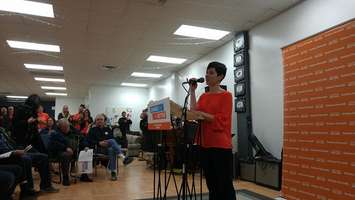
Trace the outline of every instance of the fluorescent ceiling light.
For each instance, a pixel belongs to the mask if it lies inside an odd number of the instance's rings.
[[[55,52],[60,52],[60,47],[57,45],[53,45],[45,44],[35,43],[20,41],[7,40],[8,45],[12,48],[17,48],[21,49],[34,50],[42,51]]]
[[[37,77],[33,78],[37,81],[53,82],[65,82],[65,80],[64,79],[52,78]]]
[[[61,87],[47,86],[41,86],[42,89],[51,90],[66,90],[66,88],[65,87]]]
[[[61,66],[46,65],[34,64],[24,64],[27,69],[31,69],[44,70],[59,71],[63,71],[63,67]]]
[[[168,57],[152,55],[147,58],[147,61],[158,62],[168,63],[177,64],[181,64],[185,62],[187,60],[183,58],[178,58]]]
[[[29,97],[25,96],[14,96],[8,95],[10,96],[6,96],[7,98],[20,99],[26,99]]]
[[[67,93],[57,93],[49,92],[44,93],[49,96],[67,96]]]
[[[137,87],[147,87],[147,84],[132,83],[125,83],[125,82],[120,85],[124,86]]]
[[[0,0],[0,10],[3,11],[13,12],[17,13],[33,15],[45,17],[54,18],[53,6],[50,4],[37,2],[21,0]]]
[[[192,37],[197,38],[207,39],[214,40],[219,40],[231,32],[214,29],[200,27],[187,25],[181,25],[175,32],[174,34],[177,35]]]
[[[137,72],[133,72],[131,75],[131,76],[138,77],[142,77],[155,78],[159,78],[163,75],[162,74],[146,73]]]

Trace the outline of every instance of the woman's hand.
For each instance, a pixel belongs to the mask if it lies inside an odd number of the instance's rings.
[[[196,111],[191,111],[192,113],[196,115],[199,120],[213,121],[214,120],[214,116],[208,113],[202,112],[203,111],[198,111],[194,110]]]
[[[195,92],[195,91],[197,87],[197,85],[196,78],[192,78],[190,79],[189,88],[190,92]]]
[[[26,121],[30,124],[33,123],[37,120],[35,118],[31,117]]]

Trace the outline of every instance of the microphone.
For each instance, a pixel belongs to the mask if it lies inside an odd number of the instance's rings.
[[[182,83],[184,84],[192,84],[203,83],[204,82],[204,78],[200,77],[202,78],[194,79],[189,79],[186,81]]]

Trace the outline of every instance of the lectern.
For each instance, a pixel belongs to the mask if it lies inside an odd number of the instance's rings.
[[[184,200],[196,198],[197,194],[196,193],[194,175],[194,170],[191,170],[192,181],[189,185],[188,176],[187,164],[191,162],[192,159],[195,164],[196,162],[196,158],[189,158],[189,154],[193,151],[197,149],[197,144],[194,144],[194,137],[190,135],[187,127],[188,121],[195,121],[202,120],[201,116],[197,115],[196,113],[185,110],[179,105],[168,98],[166,98],[149,103],[148,108],[148,129],[157,133],[160,133],[160,142],[155,146],[154,150],[155,154],[154,159],[154,173],[153,188],[154,194],[153,199],[167,199],[167,189],[172,178],[176,190],[177,198]],[[166,153],[166,135],[177,128],[181,128],[183,125],[184,135],[182,152],[182,182],[179,189],[176,182],[175,175],[172,169],[168,170],[167,168]],[[200,179],[201,189],[200,193],[202,194],[202,173],[200,173]],[[185,119],[185,121],[181,123],[181,119]],[[197,132],[197,130],[192,130],[192,132]],[[164,174],[164,178],[162,178],[162,173]],[[192,135],[198,134],[196,133]]]

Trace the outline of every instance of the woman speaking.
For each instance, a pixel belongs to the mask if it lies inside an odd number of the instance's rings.
[[[232,106],[232,94],[220,87],[220,83],[224,79],[227,70],[224,64],[217,62],[212,62],[208,64],[206,72],[206,83],[209,87],[209,91],[202,94],[196,104],[196,96],[195,91],[197,87],[197,84],[193,82],[190,83],[190,108],[194,113],[202,118],[201,129],[202,136],[201,141],[202,153],[201,162],[209,192],[209,200],[234,200],[236,199],[232,176],[232,143],[231,128]]]

